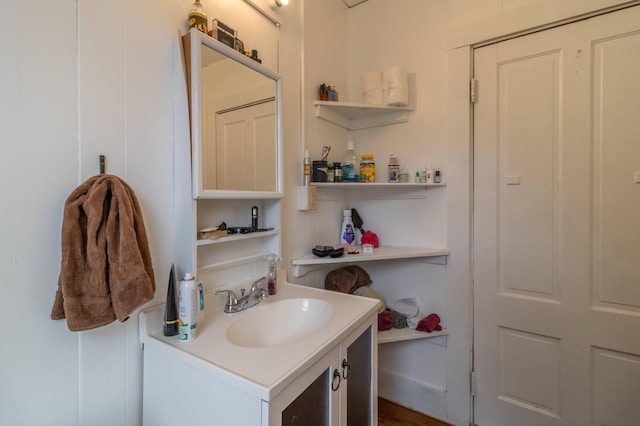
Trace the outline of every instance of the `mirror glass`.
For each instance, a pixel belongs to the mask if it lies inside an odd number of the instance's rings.
[[[199,66],[191,71],[199,71],[199,85],[193,85],[191,89],[199,92],[193,98],[193,126],[199,129],[193,133],[194,143],[194,161],[199,161],[194,170],[194,189],[196,198],[215,196],[213,191],[279,192],[279,141],[278,98],[280,77],[255,61],[205,35],[199,34]]]

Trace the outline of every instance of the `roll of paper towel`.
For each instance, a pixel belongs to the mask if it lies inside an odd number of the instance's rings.
[[[383,95],[382,72],[376,71],[371,72],[367,72],[361,75],[361,84],[363,100],[365,103],[372,104],[383,104]]]
[[[408,105],[408,74],[406,68],[397,66],[386,69],[383,73],[383,102],[385,105],[398,106],[404,106]]]

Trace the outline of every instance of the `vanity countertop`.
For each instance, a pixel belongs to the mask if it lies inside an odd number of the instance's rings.
[[[198,337],[190,342],[179,341],[177,336],[165,337],[162,332],[162,321],[164,313],[164,304],[143,310],[140,314],[140,340],[145,350],[159,350],[215,379],[224,381],[264,400],[269,401],[276,395],[300,373],[309,367],[369,317],[377,312],[379,300],[287,283],[281,283],[277,294],[264,300],[260,304],[241,312],[230,314],[224,313],[221,306],[207,306],[206,317],[202,324],[198,324]],[[332,305],[334,313],[328,324],[312,334],[289,343],[273,347],[244,347],[233,344],[226,338],[226,331],[233,322],[244,315],[258,310],[265,305],[281,300],[298,298],[322,299]]]

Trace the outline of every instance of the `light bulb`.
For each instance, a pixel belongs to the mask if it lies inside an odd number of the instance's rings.
[[[280,7],[285,6],[288,4],[289,0],[269,0],[269,4],[271,8],[275,10]]]

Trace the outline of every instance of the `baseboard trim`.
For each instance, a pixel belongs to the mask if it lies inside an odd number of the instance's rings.
[[[446,389],[442,387],[419,381],[413,378],[402,375],[385,370],[379,369],[378,374],[378,396],[435,418],[440,418],[444,420],[447,418],[447,410]]]

